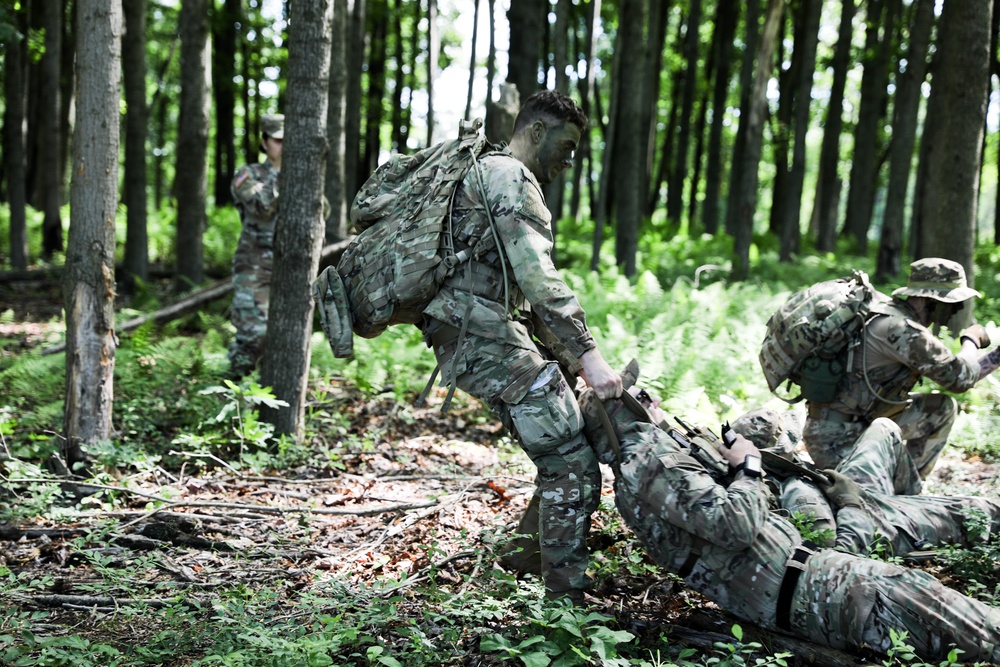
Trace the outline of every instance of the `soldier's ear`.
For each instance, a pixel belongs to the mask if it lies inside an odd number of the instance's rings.
[[[533,121],[531,128],[531,136],[533,143],[537,144],[541,142],[541,140],[545,133],[546,128],[544,122],[540,119]]]

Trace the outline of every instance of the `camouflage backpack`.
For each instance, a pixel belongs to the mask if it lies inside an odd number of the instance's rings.
[[[803,399],[821,403],[831,402],[835,396],[838,383],[852,366],[854,348],[860,343],[864,325],[871,309],[875,293],[865,272],[855,270],[850,277],[821,282],[792,295],[768,320],[759,360],[770,389],[774,393],[785,380],[800,386],[800,395],[791,399],[779,396],[791,404]]]
[[[453,251],[450,214],[455,191],[477,159],[492,147],[480,131],[482,121],[478,119],[471,122],[462,121],[459,138],[432,146],[413,155],[395,155],[376,170],[356,195],[350,211],[350,218],[359,233],[344,252],[337,266],[326,268],[314,286],[314,297],[317,301],[324,328],[336,356],[349,356],[352,350],[351,332],[366,338],[378,336],[390,325],[404,323],[419,324],[424,309],[437,292],[441,283],[472,255],[469,249],[457,254]]]

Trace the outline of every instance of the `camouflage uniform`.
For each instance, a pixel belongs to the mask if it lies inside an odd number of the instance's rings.
[[[242,166],[235,174],[231,186],[232,197],[241,217],[242,231],[232,260],[234,294],[231,309],[231,320],[236,330],[236,335],[229,349],[228,357],[232,376],[242,377],[255,368],[262,354],[269,306],[269,294],[273,257],[273,243],[279,194],[278,187],[279,172],[268,160],[261,163]],[[263,117],[264,131],[275,138],[282,138],[281,115]]]
[[[877,417],[889,417],[899,425],[914,466],[923,478],[932,470],[945,443],[957,413],[957,403],[952,397],[938,393],[909,393],[924,375],[951,392],[964,392],[973,387],[980,377],[979,363],[954,353],[927,328],[915,320],[916,315],[911,306],[900,296],[926,296],[949,303],[968,299],[979,294],[966,286],[962,265],[947,260],[932,258],[913,262],[908,286],[895,291],[892,298],[876,293],[872,306],[872,316],[865,326],[862,351],[855,354],[853,365],[838,387],[836,398],[830,404],[807,403],[807,419],[803,435],[807,449],[818,468],[833,468],[850,453],[861,434]],[[920,493],[920,482],[907,488],[901,482],[896,485],[896,493]]]
[[[769,474],[769,480],[778,487],[777,504],[790,515],[797,512],[814,515],[814,529],[828,528],[836,532],[833,547],[844,552],[866,554],[879,542],[888,546],[893,554],[902,555],[934,545],[952,544],[970,546],[973,541],[965,526],[974,509],[981,512],[989,523],[988,532],[1000,531],[1000,500],[982,497],[946,497],[894,495],[894,481],[911,470],[898,425],[888,419],[878,418],[860,437],[851,453],[838,465],[837,470],[860,484],[862,507],[846,506],[836,510],[813,480],[801,476]],[[733,423],[733,428],[759,446],[766,445],[749,424],[758,419],[782,423],[782,416],[770,410],[756,410],[745,414]],[[987,539],[990,535],[982,535],[979,539]]]
[[[884,654],[891,646],[890,629],[908,631],[908,641],[923,659],[943,659],[953,643],[964,651],[962,659],[1000,661],[1000,612],[946,587],[928,574],[830,549],[811,549],[788,520],[768,510],[768,494],[761,480],[738,472],[728,487],[720,485],[667,432],[637,417],[617,400],[604,403],[619,444],[620,457],[614,481],[616,504],[624,520],[660,566],[683,577],[690,586],[741,619],[839,649],[855,650],[865,644]],[[581,399],[588,432],[602,461],[616,458],[613,447],[595,414],[592,394],[585,392]]]
[[[537,489],[529,515],[537,509],[540,521],[527,516],[520,529],[540,533],[541,572],[550,595],[578,592],[589,586],[586,538],[599,498],[600,470],[596,459],[582,432],[583,424],[576,398],[564,372],[575,374],[581,369],[579,357],[596,346],[578,300],[557,273],[550,256],[553,242],[549,216],[539,184],[529,169],[504,149],[481,158],[482,190],[474,168],[456,191],[452,215],[455,252],[473,247],[475,256],[447,280],[425,310],[424,334],[444,372],[444,379],[490,406],[538,468]],[[483,191],[495,223],[495,233],[484,211]]]

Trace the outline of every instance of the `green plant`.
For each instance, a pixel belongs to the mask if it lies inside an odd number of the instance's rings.
[[[735,642],[715,642],[715,655],[705,660],[706,665],[718,667],[739,667],[751,665],[755,667],[787,667],[788,659],[792,657],[792,653],[782,652],[765,657],[759,657],[765,648],[758,642],[743,643],[743,631],[741,626],[734,624],[731,629]]]
[[[816,518],[814,513],[794,512],[790,518],[791,521],[800,534],[803,540],[807,540],[819,545],[833,544],[836,538],[836,534],[834,530],[829,528],[816,528]]]
[[[886,658],[881,662],[884,667],[902,666],[909,667],[950,667],[957,664],[958,657],[963,651],[957,648],[951,648],[945,660],[941,661],[936,665],[922,661],[917,657],[915,648],[906,642],[908,638],[908,632],[900,631],[890,628],[890,638],[892,645],[886,652]]]

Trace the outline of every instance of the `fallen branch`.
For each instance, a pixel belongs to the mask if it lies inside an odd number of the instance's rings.
[[[133,599],[60,594],[62,595],[48,595],[18,596],[23,599],[44,606],[73,606],[83,608],[92,608],[97,607],[114,609],[122,606],[141,605],[153,608],[181,605],[194,608],[198,606],[198,601],[151,598]]]

